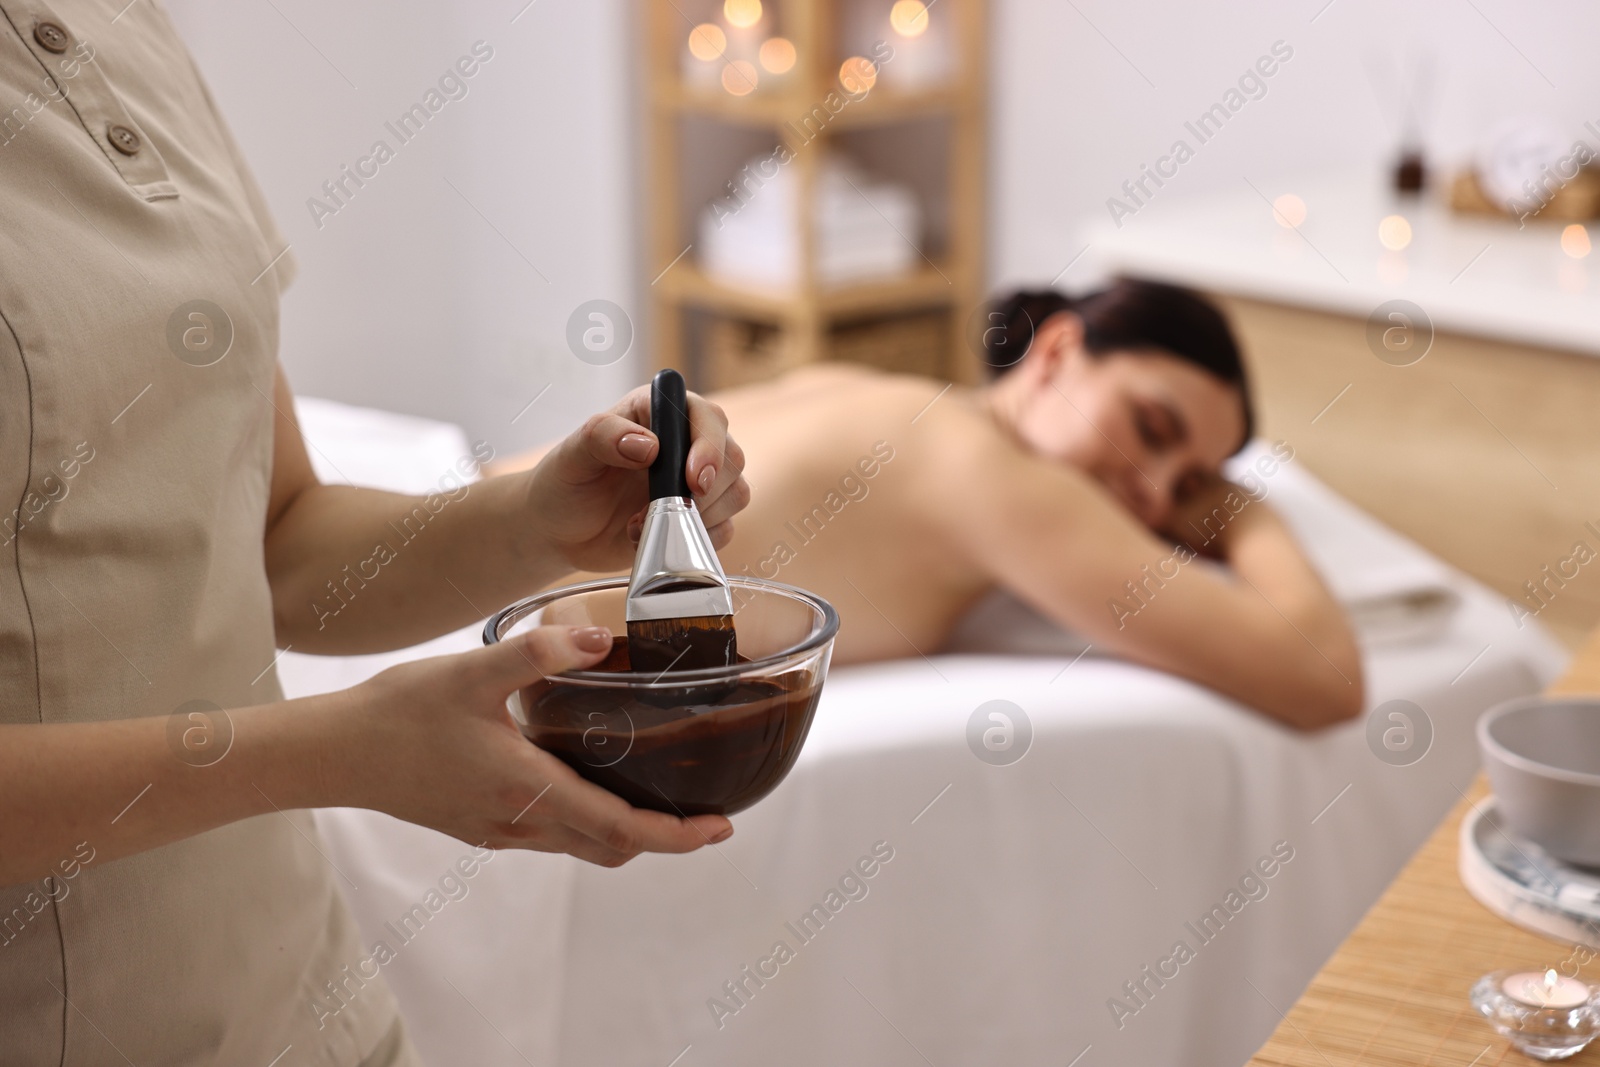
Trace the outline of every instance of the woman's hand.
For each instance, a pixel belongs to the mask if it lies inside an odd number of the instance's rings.
[[[637,808],[583,779],[559,759],[529,742],[518,730],[505,707],[508,695],[546,675],[594,665],[612,648],[612,634],[602,627],[543,627],[478,651],[411,662],[388,670],[349,691],[348,728],[339,734],[357,754],[351,801],[448,834],[470,844],[566,853],[602,866],[617,867],[644,851],[686,853],[729,836],[733,826],[722,816],[682,818]]]
[[[581,428],[554,447],[528,474],[526,521],[541,545],[579,570],[602,571],[626,567],[631,561],[647,502],[646,471],[658,452],[658,441],[649,429],[650,388],[641,386],[606,413],[591,417]],[[719,406],[691,392],[688,396],[691,442],[685,474],[697,507],[716,547],[723,547],[732,536],[731,517],[748,504],[751,490],[743,477],[744,453],[728,434],[728,420]]]

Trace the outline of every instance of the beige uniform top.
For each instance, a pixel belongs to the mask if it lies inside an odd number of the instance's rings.
[[[0,0],[0,611],[0,722],[59,723],[170,715],[193,700],[228,709],[281,699],[262,543],[270,480],[279,292],[293,270],[259,193],[164,10],[151,0]],[[208,1064],[254,1067],[359,1063],[390,1029],[397,1009],[381,977],[362,978],[363,951],[308,812],[271,813],[116,862],[95,861],[93,833],[46,881],[0,889],[0,1062],[9,1067]],[[183,715],[172,733],[174,757],[204,763],[204,723]],[[200,726],[199,746],[185,747],[188,726]],[[103,813],[108,835],[119,810]]]

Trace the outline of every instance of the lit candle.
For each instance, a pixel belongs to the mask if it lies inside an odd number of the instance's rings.
[[[888,28],[893,36],[894,63],[886,65],[884,77],[895,90],[911,92],[929,89],[948,83],[954,72],[951,36],[955,24],[943,15],[934,15],[925,0],[896,0],[889,11]]]
[[[853,96],[860,96],[869,92],[877,81],[877,68],[870,60],[860,56],[852,56],[842,63],[839,72],[839,82],[844,89]]]
[[[1302,198],[1292,193],[1286,193],[1273,200],[1273,216],[1279,225],[1287,229],[1297,229],[1307,218],[1307,207]]]
[[[714,88],[718,85],[720,71],[725,62],[727,39],[722,29],[714,23],[702,23],[691,30],[688,38],[687,51],[683,57],[682,72],[684,82],[699,89]]]
[[[922,35],[928,29],[928,13],[926,5],[919,0],[896,0],[890,12],[890,23],[895,32],[908,38]]]
[[[726,65],[722,70],[721,81],[724,89],[733,96],[744,96],[754,91],[759,84],[759,76],[756,67],[747,60],[737,59]]]
[[[1552,969],[1544,972],[1517,972],[1506,977],[1501,985],[1506,995],[1520,1004],[1530,1007],[1544,1009],[1569,1010],[1585,1003],[1592,993],[1591,987],[1576,979],[1561,975]]]
[[[1400,215],[1389,215],[1380,221],[1378,229],[1379,242],[1387,250],[1396,252],[1404,250],[1412,241],[1412,229],[1407,219]]]
[[[777,76],[786,75],[795,66],[797,55],[795,47],[791,41],[782,37],[773,37],[762,42],[758,54],[761,65],[768,73]]]
[[[1560,245],[1563,251],[1570,257],[1574,259],[1581,259],[1588,255],[1591,250],[1591,244],[1588,232],[1583,225],[1574,223],[1567,226],[1563,229],[1560,239]]]
[[[1495,971],[1480,977],[1468,995],[1470,1002],[1496,1032],[1523,1054],[1540,1061],[1562,1060],[1579,1052],[1600,1033],[1600,1019],[1590,986],[1575,978],[1564,976],[1552,970],[1523,972]]]
[[[724,16],[732,27],[747,28],[753,27],[762,19],[763,7],[761,0],[725,0],[723,10]]]

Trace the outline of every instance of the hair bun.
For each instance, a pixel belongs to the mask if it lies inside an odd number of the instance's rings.
[[[998,371],[1011,366],[1020,361],[1031,346],[1035,332],[1050,316],[1073,307],[1073,300],[1058,290],[1019,290],[989,306],[982,336],[983,357],[988,365]]]

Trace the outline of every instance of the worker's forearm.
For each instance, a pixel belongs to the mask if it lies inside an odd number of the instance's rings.
[[[352,749],[336,736],[346,720],[342,704],[352,699],[345,693],[174,720],[168,716],[94,723],[0,725],[0,887],[63,875],[66,863],[101,863],[166,844],[254,815],[329,804],[360,804],[362,797],[347,795],[356,776],[329,765]]]
[[[546,546],[536,543],[526,518],[526,474],[494,478],[421,498],[345,486],[317,486],[302,493],[273,527],[267,539],[267,558],[279,643],[305,652],[355,654],[408,646],[468,624],[561,577],[569,568]]]

